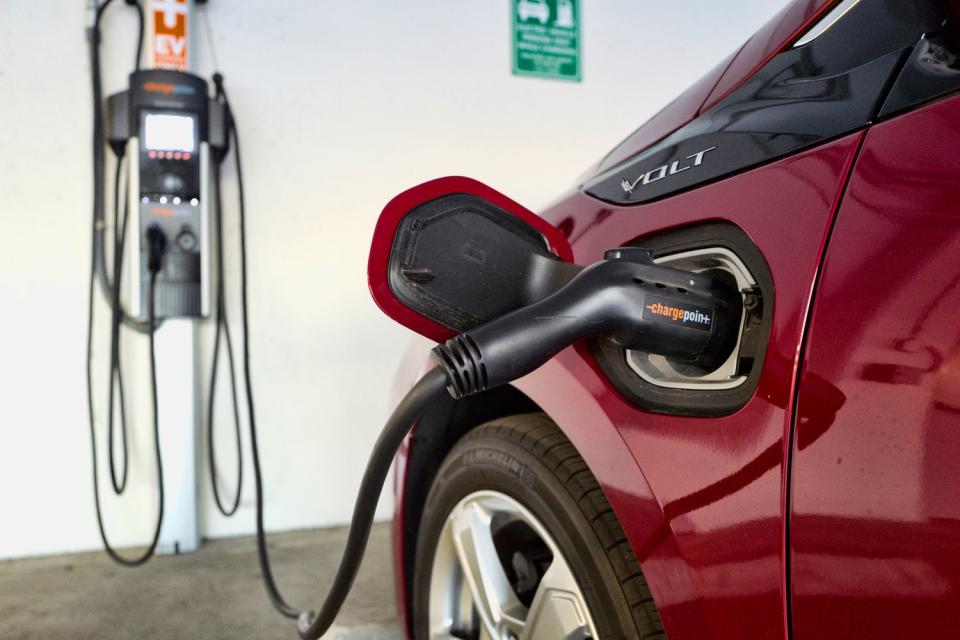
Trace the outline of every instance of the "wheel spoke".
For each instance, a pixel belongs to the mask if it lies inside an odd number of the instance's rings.
[[[596,631],[584,597],[569,565],[546,529],[525,507],[510,496],[486,489],[469,494],[448,512],[435,549],[430,588],[429,637],[438,640],[587,640],[596,638]]]
[[[526,619],[526,627],[520,635],[520,640],[581,640],[590,637],[588,610],[572,572],[566,562],[560,557],[555,557],[539,584]]]
[[[466,503],[457,507],[451,515],[453,539],[459,561],[483,626],[489,636],[498,639],[504,637],[503,631],[510,630],[518,637],[523,631],[526,610],[517,598],[501,565],[494,543],[491,527],[492,514],[478,503]]]

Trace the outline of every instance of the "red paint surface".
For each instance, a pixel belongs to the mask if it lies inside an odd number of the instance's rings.
[[[927,639],[960,637],[960,165],[955,158],[960,134],[960,97],[953,97],[870,129],[833,232],[815,303],[799,398],[800,416],[794,449],[791,523],[794,637],[799,640],[862,637]],[[847,399],[835,416],[824,415],[808,383],[819,378],[838,388]]]
[[[383,209],[374,230],[368,262],[368,284],[373,298],[380,309],[389,317],[418,333],[438,342],[452,338],[455,332],[413,311],[396,299],[389,287],[388,268],[390,255],[397,229],[404,216],[417,206],[446,195],[459,193],[476,195],[507,211],[529,224],[543,235],[550,249],[560,258],[567,261],[572,261],[572,252],[564,234],[538,216],[510,198],[471,178],[453,176],[432,180],[409,189],[394,197]]]

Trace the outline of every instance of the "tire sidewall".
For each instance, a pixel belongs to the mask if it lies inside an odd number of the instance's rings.
[[[434,479],[424,509],[419,530],[414,571],[413,604],[415,638],[429,638],[429,590],[435,551],[444,525],[452,509],[466,496],[479,491],[498,491],[519,502],[546,528],[571,568],[585,599],[598,634],[604,640],[639,637],[615,573],[597,537],[584,514],[559,478],[527,449],[496,434],[494,430],[485,425],[468,434],[449,453]]]

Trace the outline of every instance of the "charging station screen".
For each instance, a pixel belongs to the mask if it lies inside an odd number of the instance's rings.
[[[195,133],[194,118],[189,116],[165,114],[146,114],[144,125],[144,143],[146,149],[160,151],[180,151],[191,152],[195,151]]]

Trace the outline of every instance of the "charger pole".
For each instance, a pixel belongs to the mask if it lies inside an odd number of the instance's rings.
[[[166,318],[156,332],[157,375],[160,441],[166,479],[165,516],[157,548],[157,553],[168,554],[192,552],[199,548],[197,465],[199,423],[198,318],[192,317]],[[171,69],[188,72],[192,70],[194,0],[143,0],[147,23],[144,68]],[[203,228],[200,237],[202,243],[207,243],[207,220],[209,167],[207,163],[208,149],[201,148],[201,200]],[[202,294],[204,314],[209,308],[208,287],[204,286]],[[139,202],[132,202],[130,211],[139,211]],[[204,258],[200,268],[206,271],[209,260]],[[130,189],[132,197],[137,198],[137,189]],[[200,281],[206,285],[210,280],[204,276]],[[140,264],[137,254],[131,264]],[[131,163],[131,171],[137,171],[135,163]]]

